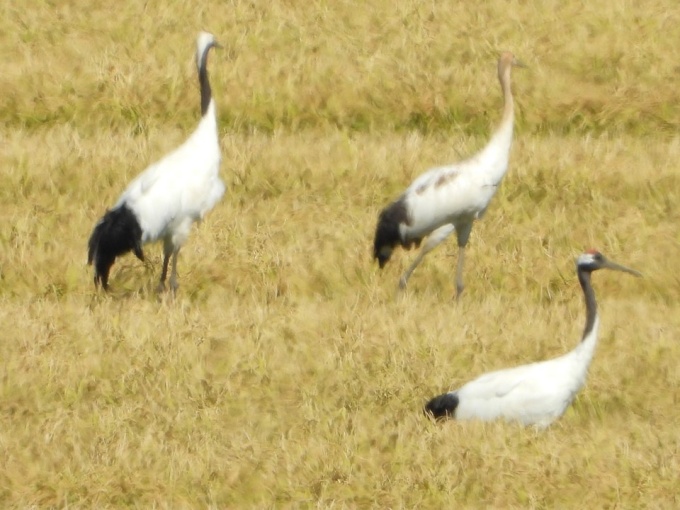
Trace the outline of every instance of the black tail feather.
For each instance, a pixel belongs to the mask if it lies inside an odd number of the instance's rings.
[[[424,413],[437,419],[441,419],[449,417],[453,419],[455,411],[459,404],[459,399],[457,393],[445,393],[430,400],[425,407]]]
[[[104,289],[108,290],[108,279],[111,268],[117,257],[132,250],[140,260],[144,261],[144,255],[142,249],[142,230],[134,213],[125,204],[115,209],[107,211],[95,227],[88,242],[88,264],[94,264],[95,271],[94,278],[95,287],[101,284]]]
[[[393,248],[397,245],[403,243],[400,230],[400,223],[410,224],[404,200],[400,198],[382,210],[379,217],[376,229],[374,241],[374,258],[378,260],[380,268],[383,268],[390,258]]]

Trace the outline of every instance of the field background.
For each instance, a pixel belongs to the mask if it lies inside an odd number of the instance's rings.
[[[50,507],[229,508],[244,507],[399,508],[430,507],[563,508],[672,508],[680,506],[680,212],[680,87],[680,8],[675,0],[580,2],[493,0],[487,2],[351,1],[38,1],[0,4],[0,338],[0,507]],[[146,247],[147,265],[128,255],[113,266],[110,295],[95,292],[85,247],[93,225],[137,172],[182,141],[197,123],[200,107],[193,59],[195,34],[203,28],[214,33],[226,49],[210,56],[209,68],[218,110],[226,197],[192,235],[180,257],[180,289],[176,299],[159,298],[154,290],[160,270],[161,246]],[[399,251],[382,272],[370,258],[377,213],[426,168],[463,158],[483,146],[500,116],[501,98],[495,68],[499,51],[510,49],[530,67],[513,73],[517,123],[510,170],[485,218],[474,227],[467,255],[466,291],[459,303],[452,302],[456,247],[452,240],[431,254],[414,274],[407,293],[397,296],[397,279],[416,253]],[[644,280],[602,271],[593,277],[602,315],[601,338],[586,387],[563,418],[543,433],[504,423],[432,423],[420,413],[424,401],[483,372],[562,354],[578,343],[585,316],[573,258],[590,246],[644,273]]]

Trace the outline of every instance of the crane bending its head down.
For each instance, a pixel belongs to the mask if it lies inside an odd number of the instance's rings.
[[[395,247],[399,245],[406,249],[419,246],[424,237],[428,238],[418,256],[400,279],[400,287],[404,289],[411,274],[428,253],[456,231],[459,250],[456,274],[456,295],[460,296],[463,290],[463,279],[462,275],[464,254],[474,220],[482,217],[507,171],[513,132],[514,106],[510,82],[511,68],[515,66],[524,67],[509,51],[500,55],[498,62],[498,75],[504,99],[503,111],[501,121],[488,143],[480,152],[461,162],[431,169],[415,179],[403,194],[381,211],[375,231],[373,253],[381,269],[388,262]]]
[[[589,250],[578,257],[576,264],[578,278],[584,294],[586,309],[586,320],[581,342],[569,353],[554,359],[487,373],[464,385],[458,389],[431,399],[425,406],[425,413],[436,418],[454,418],[458,420],[476,419],[486,421],[502,418],[511,421],[517,421],[525,425],[534,425],[540,428],[548,426],[563,414],[585,382],[588,370],[597,343],[599,319],[594,291],[591,285],[591,275],[593,271],[606,268],[641,276],[638,272],[610,261],[596,250]]]
[[[144,262],[143,244],[162,239],[164,245],[164,261],[159,287],[164,290],[170,258],[172,255],[172,273],[169,284],[174,291],[177,287],[177,255],[188,236],[192,224],[200,219],[220,201],[226,187],[219,177],[220,153],[218,140],[216,111],[207,71],[207,61],[209,49],[219,46],[212,34],[201,32],[196,40],[196,57],[201,99],[201,119],[196,129],[183,144],[143,171],[131,182],[115,204],[96,224],[88,243],[88,264],[94,264],[94,283],[108,289],[109,272],[117,257],[131,251]]]

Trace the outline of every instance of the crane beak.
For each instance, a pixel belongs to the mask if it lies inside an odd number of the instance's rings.
[[[514,59],[512,63],[513,66],[515,67],[524,68],[528,68],[528,66],[523,62],[517,59]]]
[[[215,41],[214,43],[213,41],[213,47],[216,49],[221,49],[225,48],[219,43]]]
[[[633,275],[637,277],[642,277],[642,274],[640,272],[613,262],[606,260],[603,267],[614,270],[625,272]]]

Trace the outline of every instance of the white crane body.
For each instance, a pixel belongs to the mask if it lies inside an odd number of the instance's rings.
[[[594,294],[590,281],[592,271],[604,268],[627,272],[639,276],[638,272],[608,261],[598,252],[592,250],[581,255],[577,262],[577,271],[586,301],[586,323],[581,342],[570,352],[559,357],[516,367],[489,372],[480,376],[457,389],[431,399],[424,410],[436,418],[450,417],[459,420],[475,420],[488,421],[503,419],[541,428],[546,427],[561,416],[585,384],[588,370],[596,348],[600,321]]]
[[[124,204],[131,208],[139,220],[143,231],[142,240],[144,244],[162,239],[170,235],[188,235],[192,224],[200,220],[219,202],[225,191],[225,186],[219,176],[220,156],[214,111],[214,103],[211,102],[207,115],[202,118],[198,127],[182,145],[150,166],[132,181],[114,206],[116,209]]]
[[[476,159],[456,165],[435,168],[419,177],[404,194],[403,199],[408,211],[412,211],[411,223],[401,223],[400,232],[404,239],[416,239],[425,237],[440,227],[447,224],[467,223],[482,216],[496,191],[502,178],[480,172],[474,172]]]
[[[207,73],[207,58],[209,50],[214,47],[219,47],[212,34],[201,32],[196,41],[196,61],[201,92],[201,120],[196,128],[183,144],[147,168],[131,181],[116,203],[96,224],[88,244],[88,263],[92,263],[95,269],[94,280],[96,286],[100,284],[107,290],[109,272],[116,258],[132,250],[140,260],[145,260],[142,248],[144,244],[160,240],[164,242],[164,257],[159,289],[164,290],[170,256],[172,256],[172,270],[170,285],[173,291],[177,288],[177,259],[179,251],[188,238],[192,224],[199,221],[219,202],[225,191],[225,185],[218,175],[221,158],[218,138],[216,108]]]
[[[588,368],[594,352],[598,332],[599,320],[597,320],[589,337],[574,350],[560,357],[512,368],[489,372],[466,384],[455,391],[459,399],[459,404],[455,412],[455,419],[460,420],[478,419],[484,421],[490,421],[502,418],[528,425],[547,426],[562,415],[585,384]]]
[[[395,246],[400,245],[408,250],[413,244],[419,246],[423,238],[429,237],[420,253],[400,279],[400,286],[405,288],[408,278],[425,256],[456,230],[459,249],[458,267],[456,273],[457,297],[463,290],[462,272],[464,252],[474,220],[482,217],[508,169],[509,157],[513,134],[514,110],[510,84],[510,68],[514,65],[522,65],[508,52],[501,54],[498,66],[499,79],[504,95],[504,106],[502,119],[497,129],[485,147],[469,159],[453,164],[430,169],[415,179],[399,198],[382,210],[379,218],[374,241],[374,256],[378,261],[381,268],[387,263]]]

